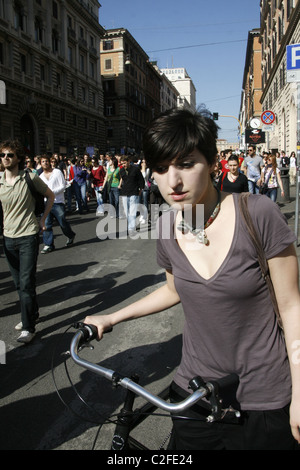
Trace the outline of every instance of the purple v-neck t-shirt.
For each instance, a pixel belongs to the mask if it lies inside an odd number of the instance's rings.
[[[157,242],[157,260],[159,265],[173,273],[176,289],[180,297],[185,317],[183,337],[182,359],[174,378],[175,383],[187,391],[190,379],[198,375],[207,380],[216,379],[235,372],[240,380],[237,396],[242,410],[267,410],[281,408],[289,403],[291,392],[290,370],[283,335],[277,324],[268,288],[262,277],[255,248],[248,234],[238,207],[238,194],[233,194],[236,217],[234,236],[228,254],[215,274],[208,280],[201,277],[190,263],[178,244],[174,236],[174,212],[164,214],[159,221],[159,234]],[[248,202],[249,211],[257,231],[261,238],[267,259],[273,258],[295,241],[296,237],[288,226],[285,218],[276,204],[265,196],[250,195]]]

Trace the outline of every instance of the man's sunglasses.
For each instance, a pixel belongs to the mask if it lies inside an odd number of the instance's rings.
[[[6,156],[9,158],[14,158],[15,154],[13,153],[0,153],[0,158],[4,158]]]

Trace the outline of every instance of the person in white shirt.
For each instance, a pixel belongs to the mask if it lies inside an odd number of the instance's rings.
[[[293,187],[295,185],[296,181],[296,174],[297,162],[295,153],[296,152],[292,151],[289,159],[290,161],[289,173],[290,179],[290,183]]]
[[[55,195],[54,203],[51,210],[46,219],[45,223],[46,229],[43,234],[44,249],[40,252],[44,254],[51,252],[55,249],[54,242],[54,238],[52,226],[54,217],[60,226],[63,234],[67,237],[66,248],[74,243],[75,234],[65,216],[65,202],[64,193],[66,186],[66,184],[63,173],[59,169],[51,167],[50,158],[44,155],[41,160],[41,164],[43,171],[40,176],[43,181],[45,182]]]

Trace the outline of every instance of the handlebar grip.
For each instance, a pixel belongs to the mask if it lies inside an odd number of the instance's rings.
[[[85,324],[82,322],[78,322],[80,323],[73,324],[74,328],[79,329],[82,333],[83,337],[82,338],[81,343],[86,343],[91,341],[97,338],[98,332],[97,327],[91,324]]]

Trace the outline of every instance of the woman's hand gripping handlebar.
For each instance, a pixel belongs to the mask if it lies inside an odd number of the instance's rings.
[[[114,386],[121,386],[131,391],[161,409],[171,413],[178,413],[183,411],[190,407],[201,399],[206,397],[211,402],[211,414],[208,418],[208,421],[213,421],[222,417],[222,401],[220,397],[222,388],[225,384],[233,386],[238,384],[238,378],[235,374],[231,374],[219,380],[210,382],[204,382],[201,377],[196,377],[190,381],[190,387],[193,391],[190,396],[178,403],[170,403],[151,393],[127,377],[123,376],[117,372],[103,367],[88,361],[79,357],[78,353],[79,349],[83,344],[88,343],[98,337],[98,330],[94,325],[78,323],[72,326],[78,329],[71,342],[70,353],[72,358],[76,364],[99,375],[104,377],[112,382]]]

